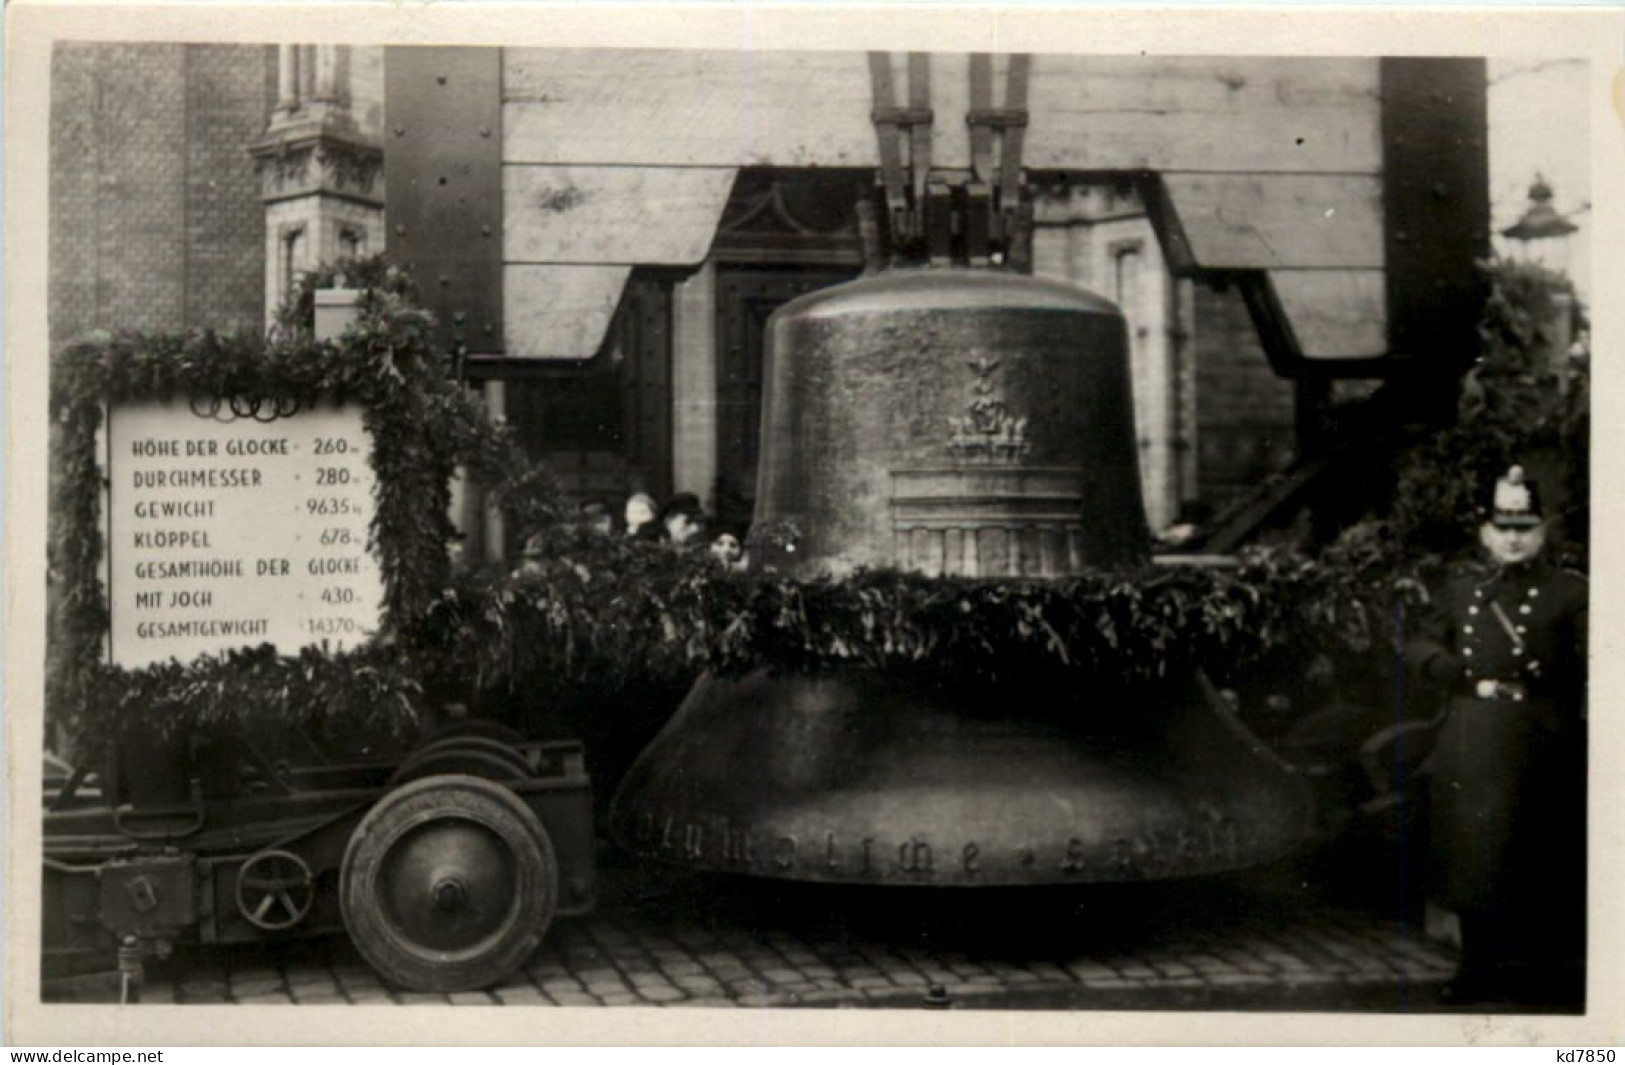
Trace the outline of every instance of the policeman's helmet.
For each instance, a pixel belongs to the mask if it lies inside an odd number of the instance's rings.
[[[1514,465],[1495,481],[1488,506],[1484,508],[1486,520],[1499,528],[1528,528],[1540,525],[1544,519],[1538,487],[1534,481],[1528,479],[1522,466]]]

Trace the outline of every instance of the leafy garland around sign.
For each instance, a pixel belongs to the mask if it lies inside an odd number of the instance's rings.
[[[557,495],[548,479],[536,476],[512,436],[489,420],[483,407],[451,374],[448,360],[431,342],[432,319],[410,304],[410,279],[379,259],[352,261],[304,276],[268,338],[214,332],[97,334],[63,349],[53,363],[50,400],[54,426],[52,573],[56,601],[48,675],[48,716],[85,745],[133,728],[164,731],[246,717],[295,721],[353,711],[370,724],[403,729],[416,717],[421,686],[411,665],[420,621],[450,581],[450,479],[458,465],[497,489],[519,519],[534,522],[552,515]],[[95,445],[106,404],[162,397],[241,397],[308,404],[324,397],[359,405],[372,440],[377,503],[368,542],[380,564],[384,593],[382,624],[376,646],[342,654],[313,651],[286,657],[233,653],[130,671],[102,662],[108,614],[101,578],[101,475]],[[314,287],[349,283],[361,289],[356,322],[336,340],[316,341],[307,314]]]
[[[1528,363],[1527,350],[1540,339],[1503,326],[1536,319],[1522,273],[1509,285],[1497,273],[1476,408],[1464,410],[1461,423],[1401,454],[1400,497],[1373,501],[1373,515],[1313,557],[1283,551],[1247,553],[1233,570],[1151,566],[1058,582],[976,581],[872,571],[826,581],[728,573],[704,555],[592,536],[558,519],[551,485],[454,381],[428,341],[428,319],[409,304],[409,282],[378,261],[349,269],[365,290],[359,324],[336,343],[314,344],[298,310],[285,315],[269,346],[216,335],[102,337],[69,349],[57,365],[52,401],[59,425],[56,558],[67,652],[56,693],[79,732],[111,736],[119,726],[164,729],[244,721],[402,730],[413,724],[429,698],[475,698],[529,724],[537,714],[609,741],[640,713],[655,728],[699,670],[880,668],[926,670],[940,680],[975,682],[1050,670],[1131,682],[1198,665],[1230,684],[1272,659],[1300,672],[1317,658],[1336,658],[1345,670],[1382,672],[1442,558],[1467,546],[1475,517],[1459,491],[1438,488],[1538,445],[1570,456],[1585,451],[1583,366],[1561,387]],[[102,402],[135,396],[182,393],[346,396],[364,405],[374,438],[379,499],[373,539],[383,560],[388,622],[377,644],[337,655],[314,649],[281,658],[261,648],[125,672],[97,662],[106,613],[96,576],[98,485],[92,448]],[[515,530],[543,532],[544,553],[516,568],[455,569],[447,562],[447,476],[459,461],[508,486]]]

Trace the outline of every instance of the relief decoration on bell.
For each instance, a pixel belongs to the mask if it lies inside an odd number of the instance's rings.
[[[1012,414],[1002,392],[994,380],[994,374],[1003,361],[981,350],[967,364],[976,376],[971,386],[972,396],[965,415],[950,420],[949,452],[956,458],[966,462],[1015,463],[1025,457],[1032,448],[1027,436],[1028,418]]]

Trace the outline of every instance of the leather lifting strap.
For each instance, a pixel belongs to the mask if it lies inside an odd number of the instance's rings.
[[[1025,134],[1028,119],[1027,103],[1031,64],[1031,55],[1016,54],[1011,56],[1007,75],[1006,98],[1002,122],[1004,131],[1000,167],[1000,210],[1006,219],[1012,219],[1018,208]]]
[[[991,228],[994,239],[1008,247],[1015,238],[1019,208],[1025,131],[1028,121],[1027,104],[1031,71],[1031,55],[1011,54],[1006,72],[1005,105],[1001,108],[992,107],[993,62],[989,54],[973,54],[970,59],[971,106],[966,119],[970,128],[973,170],[979,184],[997,187],[991,208],[993,216]],[[996,133],[999,138],[999,159],[996,167],[993,161],[993,141]]]
[[[976,52],[969,57],[970,110],[967,116],[971,145],[972,168],[976,181],[981,184],[991,186],[995,179],[993,163],[993,124],[978,118],[992,113],[992,82],[993,78],[992,55]]]
[[[877,132],[881,179],[894,246],[915,243],[924,235],[921,214],[931,162],[931,125],[929,57],[921,52],[908,54],[908,106],[898,107],[890,53],[872,52],[868,54],[871,78],[873,105],[871,116]],[[909,147],[907,171],[904,166],[902,147],[906,139]]]
[[[887,224],[895,238],[906,217],[908,207],[903,175],[897,110],[889,52],[870,52],[869,57],[873,103],[871,115],[877,133],[880,177],[887,209]]]

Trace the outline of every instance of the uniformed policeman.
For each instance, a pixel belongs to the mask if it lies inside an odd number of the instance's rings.
[[[1459,572],[1439,590],[1423,632],[1407,644],[1408,665],[1447,691],[1447,706],[1434,753],[1429,805],[1434,898],[1460,918],[1463,956],[1445,999],[1461,1003],[1553,999],[1576,1003],[1583,998],[1585,834],[1585,645],[1588,590],[1584,579],[1543,559],[1546,530],[1536,487],[1516,465],[1496,482],[1479,535],[1486,559]]]

